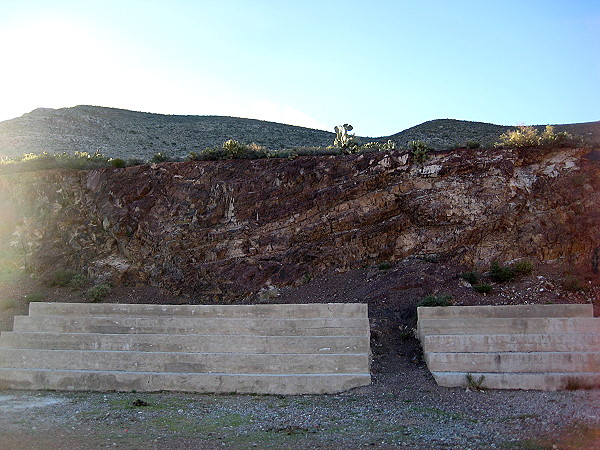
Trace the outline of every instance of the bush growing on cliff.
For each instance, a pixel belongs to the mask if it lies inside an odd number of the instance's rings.
[[[160,152],[155,154],[154,154],[152,158],[150,160],[151,163],[158,163],[167,162],[171,161],[171,158],[167,155],[164,153]]]
[[[414,159],[417,163],[422,164],[429,159],[429,153],[431,149],[426,142],[419,140],[409,142],[409,148]]]
[[[0,171],[5,173],[33,171],[55,169],[68,169],[87,170],[111,166],[112,159],[98,152],[91,154],[84,152],[77,152],[70,154],[65,152],[57,154],[51,154],[47,152],[37,154],[30,153],[20,157],[1,160]]]
[[[500,141],[494,145],[499,148],[520,148],[543,147],[552,148],[561,147],[578,144],[572,135],[566,132],[555,132],[554,127],[549,125],[545,127],[545,129],[541,134],[535,127],[529,126],[519,125],[516,130],[511,130],[501,135]]]
[[[119,158],[115,158],[110,161],[112,166],[113,167],[118,168],[122,168],[126,167],[126,164],[124,160]]]
[[[368,142],[359,146],[358,151],[360,152],[383,151],[393,151],[397,148],[394,142],[390,140],[386,142]]]
[[[221,147],[212,147],[206,148],[200,152],[191,152],[188,156],[188,160],[211,160],[209,161],[232,159],[252,159],[265,158],[269,156],[266,148],[255,143],[247,144],[243,144],[235,140],[231,139],[224,142]]]

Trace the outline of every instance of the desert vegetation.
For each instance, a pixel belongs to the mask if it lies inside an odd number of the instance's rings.
[[[520,125],[516,129],[507,131],[500,136],[500,141],[495,144],[496,147],[505,148],[529,148],[534,147],[557,148],[571,146],[576,146],[579,144],[572,135],[566,132],[556,132],[554,127],[549,125],[541,132],[537,129],[531,126]]]

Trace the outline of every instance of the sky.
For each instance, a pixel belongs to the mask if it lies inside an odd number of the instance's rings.
[[[446,118],[487,122],[505,125],[574,123],[600,120],[600,0],[301,0],[94,0],[0,1],[0,121],[18,117],[39,107],[58,108],[86,104],[165,114],[220,115],[260,119],[332,131],[336,124],[350,123],[360,136],[387,136],[431,119]]]

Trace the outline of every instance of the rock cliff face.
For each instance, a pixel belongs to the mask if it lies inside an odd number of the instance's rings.
[[[92,171],[54,171],[1,176],[0,193],[5,233],[11,233],[12,246],[25,253],[27,264],[41,272],[63,268],[85,270],[93,277],[109,279],[116,283],[141,281],[200,298],[229,298],[245,296],[271,284],[282,286],[331,269],[344,270],[378,262],[398,260],[411,255],[422,255],[485,268],[491,260],[507,261],[522,258],[551,262],[597,278],[600,241],[600,164],[577,149],[461,151],[434,154],[423,166],[410,161],[409,155],[397,152],[325,157],[174,163]]]

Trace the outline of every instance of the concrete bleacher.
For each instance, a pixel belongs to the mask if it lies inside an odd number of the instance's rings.
[[[589,304],[577,305],[528,305],[506,306],[438,307],[418,307],[418,334],[423,348],[425,360],[438,385],[450,387],[468,387],[467,377],[469,373],[477,381],[483,376],[482,388],[495,389],[524,389],[555,390],[600,387],[600,319],[593,317],[593,306]]]
[[[316,394],[337,392],[370,384],[370,362],[369,323],[366,304],[236,305],[184,305],[31,303],[28,316],[15,316],[13,331],[0,333],[0,389],[127,391],[187,391],[213,393],[230,393]]]

